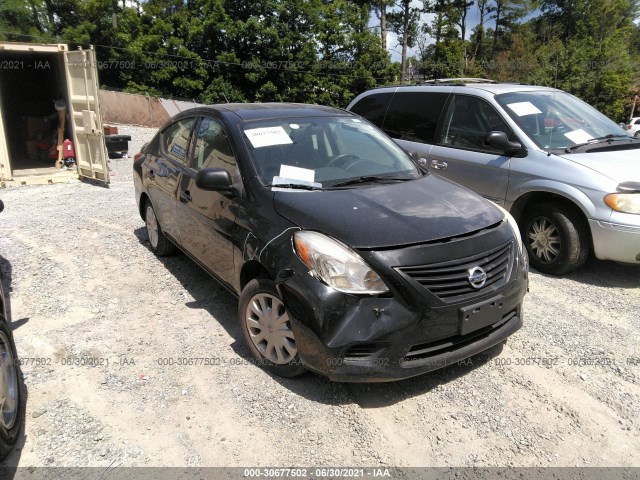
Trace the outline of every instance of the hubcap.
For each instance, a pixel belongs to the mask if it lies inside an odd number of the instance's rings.
[[[148,204],[145,217],[146,223],[146,227],[150,244],[155,248],[158,244],[158,240],[159,236],[157,220],[153,208]]]
[[[0,332],[0,421],[5,429],[10,430],[15,423],[17,416],[19,399],[17,373],[14,362],[11,346],[8,339],[3,332]]]
[[[556,260],[560,252],[560,247],[561,241],[558,229],[550,220],[545,217],[536,217],[530,225],[528,231],[529,244],[532,251],[541,262],[546,263],[551,263]]]
[[[291,362],[297,354],[297,350],[288,315],[282,302],[275,296],[268,294],[261,293],[254,296],[248,304],[245,315],[246,323],[250,338],[257,349],[264,357],[275,364],[282,365]]]

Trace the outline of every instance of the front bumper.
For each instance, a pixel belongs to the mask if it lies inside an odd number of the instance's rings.
[[[341,293],[323,284],[307,272],[300,271],[278,284],[278,288],[288,311],[301,362],[309,369],[339,382],[375,382],[399,380],[419,375],[454,364],[502,342],[522,326],[522,301],[528,286],[527,264],[519,255],[510,272],[510,278],[504,285],[459,302],[440,301],[418,285],[407,281],[400,275],[394,281],[385,275],[385,281],[390,285],[390,295],[360,296]],[[478,305],[484,307],[495,304],[496,309],[488,322],[482,322],[472,328],[465,326],[463,314]]]
[[[627,225],[590,219],[589,223],[592,235],[594,251],[596,258],[603,260],[611,260],[624,263],[640,265],[640,226]]]

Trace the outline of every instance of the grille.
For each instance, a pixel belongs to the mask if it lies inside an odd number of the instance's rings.
[[[443,300],[461,299],[459,297],[476,295],[484,291],[491,286],[497,287],[502,285],[506,280],[510,265],[512,241],[508,243],[481,254],[450,261],[427,265],[417,266],[399,267],[398,270],[419,283],[426,289]],[[485,285],[479,289],[473,288],[468,279],[468,269],[479,265],[487,275]]]
[[[498,322],[465,335],[461,335],[434,342],[413,345],[404,357],[404,362],[410,363],[422,360],[426,360],[432,357],[457,350],[476,341],[483,339],[504,325],[515,316],[518,314],[516,309],[503,316]]]
[[[344,356],[346,360],[353,360],[371,358],[389,345],[385,343],[361,343],[363,344],[358,344],[351,347],[346,351]]]

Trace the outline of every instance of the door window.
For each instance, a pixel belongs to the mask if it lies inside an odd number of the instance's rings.
[[[350,109],[353,113],[360,115],[379,127],[381,127],[383,123],[388,106],[393,94],[392,92],[385,93],[372,94],[363,98]]]
[[[504,153],[501,149],[486,144],[485,140],[488,134],[493,131],[501,131],[506,133],[510,140],[517,140],[512,131],[493,107],[480,98],[463,95],[456,95],[452,100],[443,124],[440,143],[443,145],[466,149],[482,151],[489,153]]]
[[[433,143],[439,119],[449,94],[444,92],[397,92],[393,99],[384,121],[383,130],[393,138],[424,143]]]
[[[162,134],[162,142],[164,151],[169,158],[181,163],[185,163],[190,134],[196,118],[191,117],[176,122],[165,129]]]
[[[223,168],[233,175],[236,168],[236,160],[233,154],[229,140],[220,121],[207,117],[203,117],[200,122],[195,139],[195,144],[191,160],[191,167],[197,170],[205,168]]]

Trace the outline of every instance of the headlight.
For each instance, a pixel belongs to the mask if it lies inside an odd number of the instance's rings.
[[[634,214],[640,214],[640,193],[613,193],[605,196],[604,199],[605,204],[615,211]]]
[[[387,292],[387,287],[377,273],[372,270],[359,255],[345,245],[321,233],[310,231],[296,231],[293,238],[295,250],[300,259],[304,262],[314,275],[331,287],[341,292],[354,293],[377,294]]]
[[[504,216],[503,221],[507,221],[511,227],[518,244],[519,251],[522,255],[524,249],[519,228],[515,219],[510,213],[500,206],[496,204],[496,206],[503,212]]]

